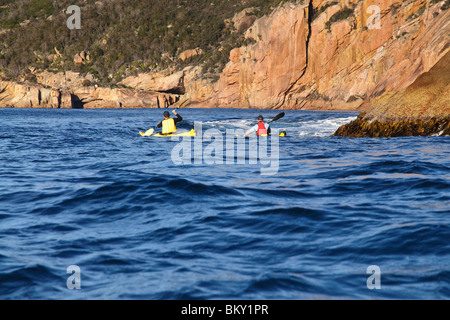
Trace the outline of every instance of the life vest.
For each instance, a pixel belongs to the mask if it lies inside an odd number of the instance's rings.
[[[258,124],[258,128],[256,133],[258,137],[259,136],[266,136],[268,135],[266,127],[264,122],[259,122]]]
[[[163,120],[162,123],[162,134],[170,134],[176,132],[176,128],[174,119],[170,118],[169,119]]]

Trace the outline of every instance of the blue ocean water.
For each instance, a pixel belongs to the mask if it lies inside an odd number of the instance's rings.
[[[285,117],[271,124],[273,128],[287,130],[288,137],[279,137],[277,172],[270,175],[261,175],[262,162],[237,164],[196,163],[192,153],[192,163],[173,163],[173,150],[182,142],[163,138],[141,137],[137,131],[148,129],[162,119],[162,110],[78,110],[0,109],[0,299],[414,299],[450,299],[450,137],[410,137],[386,139],[362,139],[329,137],[339,126],[355,118],[355,112],[285,111]],[[227,129],[249,128],[260,113],[271,120],[280,110],[179,109],[183,119],[179,131],[192,129],[195,121],[202,121],[203,132],[212,129],[224,134]],[[78,265],[80,289],[69,290],[67,267]],[[378,266],[379,273],[371,273],[369,266]],[[380,285],[378,289],[369,289],[368,283]],[[203,151],[212,142],[204,142]]]

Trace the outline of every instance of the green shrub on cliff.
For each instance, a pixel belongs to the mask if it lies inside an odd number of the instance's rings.
[[[351,16],[354,15],[354,10],[350,8],[346,7],[344,8],[333,15],[329,20],[332,24],[333,23],[346,19]]]
[[[331,30],[331,26],[333,22],[334,23],[341,21],[350,17],[354,15],[354,9],[347,7],[346,7],[341,10],[337,12],[333,15],[330,18],[325,24],[325,28],[329,31]]]
[[[52,14],[54,10],[53,5],[51,0],[34,0],[36,1],[31,1],[26,10],[29,18],[44,17],[46,17]]]

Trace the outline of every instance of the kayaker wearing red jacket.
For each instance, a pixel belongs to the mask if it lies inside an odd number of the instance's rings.
[[[162,127],[162,131],[161,134],[169,134],[173,133],[177,131],[176,127],[176,123],[177,123],[183,120],[183,118],[175,111],[177,110],[173,110],[173,114],[174,114],[178,117],[176,118],[170,118],[170,113],[167,111],[164,112],[164,120],[157,124],[157,127],[160,128]]]
[[[266,136],[270,135],[270,126],[269,124],[264,122],[264,119],[262,115],[258,116],[258,124],[257,124],[248,130],[245,135],[246,136],[250,135],[252,133],[256,133],[257,136]]]

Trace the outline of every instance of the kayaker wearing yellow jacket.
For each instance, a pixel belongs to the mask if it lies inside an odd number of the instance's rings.
[[[164,134],[169,134],[173,133],[177,131],[176,127],[176,123],[177,123],[183,120],[183,118],[175,111],[177,110],[173,110],[173,114],[174,114],[178,117],[176,118],[170,118],[170,113],[167,111],[164,112],[164,120],[163,120],[159,123],[157,125],[158,128],[162,128],[162,130],[161,134],[166,135]]]

